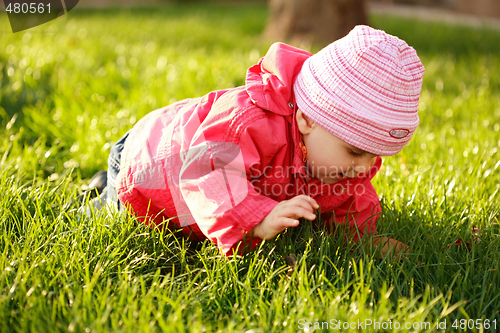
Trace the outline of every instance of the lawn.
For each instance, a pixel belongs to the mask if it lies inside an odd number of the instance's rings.
[[[380,256],[365,243],[343,243],[342,229],[332,236],[327,230],[312,228],[306,223],[263,244],[258,250],[240,257],[224,258],[212,243],[192,244],[182,238],[143,226],[132,217],[112,215],[78,218],[78,198],[92,174],[105,167],[110,146],[146,113],[178,100],[202,95],[210,91],[244,84],[246,69],[264,55],[271,42],[260,38],[268,12],[264,5],[169,4],[162,7],[106,10],[76,9],[53,22],[13,35],[3,12],[0,27],[0,207],[0,331],[5,332],[187,332],[275,332],[320,331],[351,326],[343,331],[376,331],[376,322],[386,332],[433,332],[446,325],[446,331],[458,331],[500,328],[500,206],[498,202],[500,182],[500,31],[460,27],[381,16],[371,17],[371,25],[403,38],[416,49],[426,68],[420,106],[420,126],[410,144],[397,156],[385,158],[383,168],[373,181],[384,209],[378,224],[379,233],[408,243],[413,251],[403,260]],[[291,273],[284,259],[292,252],[297,256],[297,265]],[[473,226],[479,228],[481,242],[474,242]],[[458,238],[471,245],[455,246]]]

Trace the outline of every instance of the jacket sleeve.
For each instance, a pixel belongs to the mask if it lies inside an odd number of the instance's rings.
[[[269,125],[266,119],[254,119],[253,123],[249,125],[239,133],[236,140],[222,141],[228,139],[219,134],[224,133],[223,129],[214,130],[217,126],[216,122],[211,126],[205,127],[201,125],[200,130],[205,129],[204,133],[200,133],[193,141],[188,152],[183,159],[179,180],[179,186],[182,197],[202,233],[209,239],[218,246],[223,254],[229,255],[237,251],[241,253],[245,244],[253,248],[262,241],[251,237],[250,231],[268,215],[278,202],[258,193],[246,176],[267,165],[277,149],[281,147],[280,143],[271,139],[262,137],[262,133],[272,133],[270,128],[265,127]]]
[[[193,167],[201,162],[205,158],[208,163],[212,162],[213,168],[204,174],[198,174],[196,178],[191,174],[182,173],[180,188],[183,198],[199,228],[205,236],[218,246],[223,254],[229,255],[239,246],[241,251],[244,244],[240,244],[244,237],[254,247],[262,240],[258,239],[249,239],[246,235],[259,223],[264,219],[277,204],[274,200],[257,193],[242,171],[236,163],[223,165],[218,163],[217,158],[218,151],[208,144],[203,157],[199,156],[196,160],[189,163],[189,167]]]

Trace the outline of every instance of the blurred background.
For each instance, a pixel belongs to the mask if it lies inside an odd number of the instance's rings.
[[[304,43],[318,42],[323,44],[343,36],[356,24],[367,24],[369,13],[385,12],[407,17],[416,17],[426,20],[434,20],[448,22],[456,22],[468,25],[480,25],[486,23],[497,25],[500,18],[500,1],[496,0],[333,0],[329,1],[313,0],[225,0],[219,1],[203,0],[82,0],[79,5],[93,7],[152,5],[168,2],[188,3],[215,2],[238,3],[249,2],[269,4],[271,16],[266,29],[266,36],[278,39],[288,39],[289,42]]]
[[[401,5],[420,6],[430,8],[440,8],[449,10],[455,12],[481,16],[486,17],[495,17],[500,18],[500,3],[495,0],[363,0],[370,6],[374,4],[382,4],[388,6],[396,6]],[[99,6],[120,5],[143,4],[152,4],[162,2],[173,1],[171,0],[81,0],[79,5]],[[273,2],[273,0],[224,0],[222,1],[238,3],[239,2]],[[332,0],[332,3],[347,3],[350,1],[338,1]],[[180,0],[176,2],[194,2],[197,0]],[[286,0],[286,2],[291,3],[301,1],[293,0]]]

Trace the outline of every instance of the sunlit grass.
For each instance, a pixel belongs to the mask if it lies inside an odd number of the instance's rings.
[[[431,326],[446,319],[449,331],[455,319],[494,319],[500,317],[499,217],[500,77],[500,32],[448,26],[381,16],[371,17],[374,26],[401,37],[416,48],[426,68],[420,108],[421,124],[410,144],[398,156],[385,158],[382,171],[373,179],[385,209],[378,225],[379,233],[409,243],[413,252],[405,259],[382,258],[365,244],[345,243],[342,229],[333,235],[307,225],[288,231],[244,257],[223,258],[212,243],[192,244],[172,235],[142,226],[129,216],[98,216],[80,219],[76,213],[81,188],[94,172],[104,168],[111,145],[146,113],[178,100],[244,84],[246,69],[264,55],[271,42],[260,39],[267,15],[265,5],[169,5],[153,9],[111,10],[75,10],[53,23],[15,34],[1,33],[0,66],[0,188],[3,195],[0,201],[0,330],[97,332],[118,331],[215,331],[294,332],[300,329],[301,318],[306,322],[376,320],[380,322],[431,322]],[[296,270],[289,273],[284,258],[294,252],[298,260]],[[471,250],[451,245],[459,238],[472,243]],[[481,229],[481,243],[473,243],[472,226]],[[3,19],[0,30],[10,30]]]

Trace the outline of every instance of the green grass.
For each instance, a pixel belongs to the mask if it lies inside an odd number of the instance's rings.
[[[7,20],[0,21],[0,194],[0,331],[139,332],[159,331],[282,332],[300,331],[300,322],[375,320],[379,322],[430,322],[433,328],[410,330],[435,332],[436,321],[447,321],[447,332],[455,319],[500,319],[500,238],[498,193],[500,185],[500,31],[471,29],[381,16],[372,17],[372,25],[402,37],[417,50],[426,68],[420,108],[421,124],[409,146],[399,156],[384,158],[384,166],[374,181],[385,210],[378,224],[379,232],[410,244],[412,252],[408,259],[382,258],[363,244],[344,243],[342,230],[333,235],[306,225],[288,231],[243,257],[224,258],[210,242],[194,244],[137,223],[133,217],[106,216],[78,219],[76,198],[91,175],[105,166],[110,146],[147,112],[178,100],[245,83],[245,70],[264,54],[271,43],[260,38],[268,14],[264,5],[170,4],[160,8],[124,10],[75,10],[55,22],[12,35]],[[471,250],[446,246],[459,238],[472,242],[472,226],[480,227],[482,242],[473,244]],[[289,276],[284,259],[290,253],[296,253],[299,265]],[[371,325],[362,331],[375,331]]]

